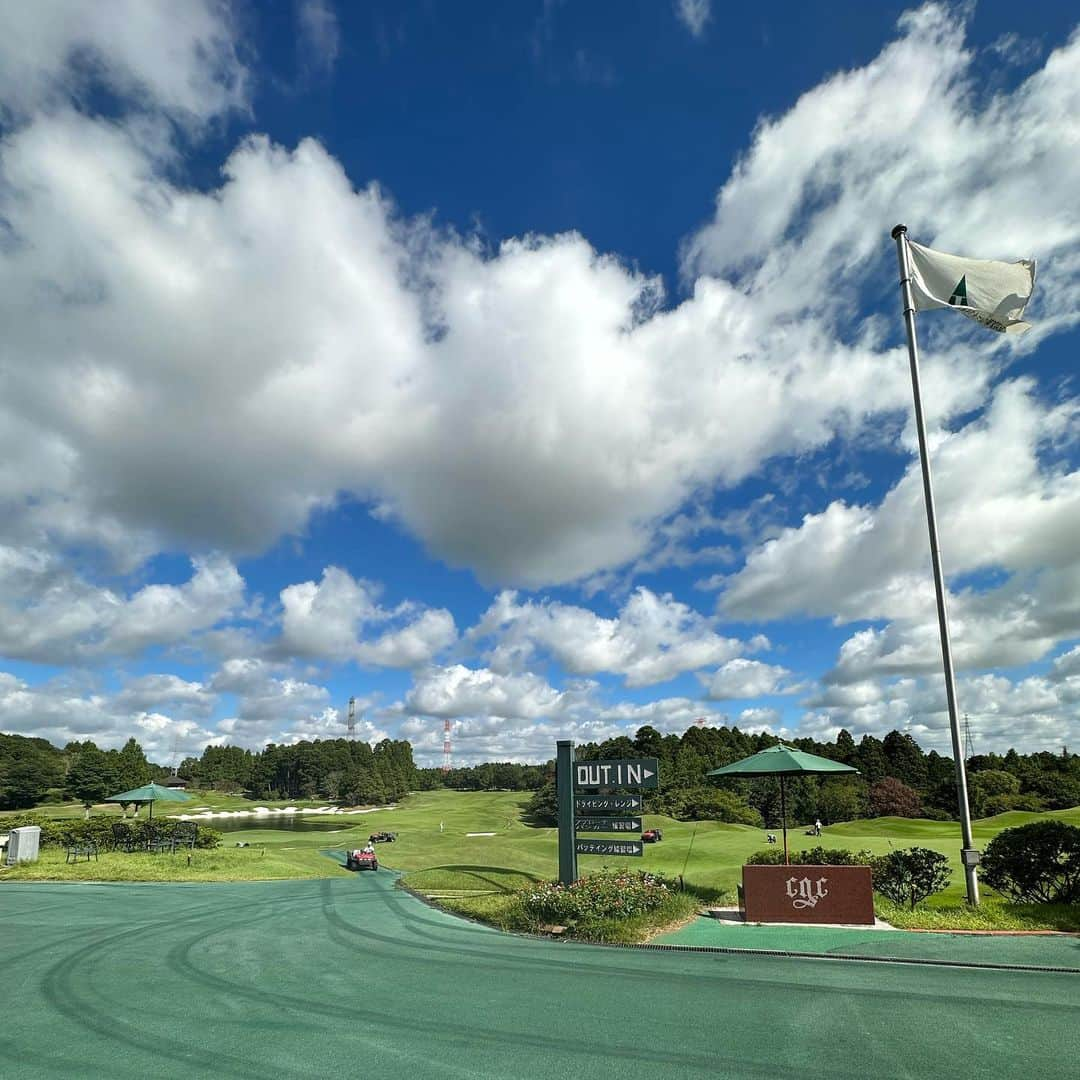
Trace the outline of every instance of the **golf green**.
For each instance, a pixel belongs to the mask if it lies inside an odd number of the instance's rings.
[[[923,1077],[928,1075],[1073,1077],[1080,1048],[1080,980],[1070,975],[590,947],[509,936],[432,910],[395,887],[391,873],[346,875],[336,879],[238,884],[10,884],[0,889],[0,975],[5,990],[0,1039],[0,1073],[9,1080],[49,1077],[324,1077],[332,1075],[511,1078],[773,1077],[793,1073],[833,1077]]]

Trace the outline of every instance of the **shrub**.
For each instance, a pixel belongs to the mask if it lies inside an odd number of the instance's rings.
[[[603,872],[577,880],[567,887],[555,882],[542,882],[527,887],[517,894],[523,915],[530,921],[537,923],[559,923],[575,928],[614,917],[630,917],[646,914],[662,906],[672,893],[670,887],[660,876],[644,872]]]
[[[810,849],[790,852],[789,860],[792,865],[868,865],[873,855],[868,851],[853,852],[846,849],[828,849],[818,846]],[[784,851],[780,848],[770,848],[757,851],[750,855],[745,862],[750,865],[784,865]]]
[[[748,805],[744,799],[732,792],[720,789],[698,786],[679,793],[673,807],[673,815],[681,820],[692,820],[697,821],[712,820],[727,823],[748,825],[761,828],[764,823],[759,812]]]
[[[199,849],[213,849],[219,847],[223,839],[223,833],[217,830],[204,826],[200,824],[199,827],[195,846]]]
[[[5,822],[6,829],[35,824],[41,828],[41,846],[58,846],[70,841],[94,841],[102,851],[112,850],[115,845],[114,826],[119,826],[124,834],[143,844],[148,840],[152,830],[160,834],[168,832],[176,823],[170,820],[148,819],[125,821],[112,815],[92,817],[88,819],[50,819],[36,813],[25,813],[10,816]],[[195,847],[201,849],[212,849],[220,846],[223,837],[221,832],[199,824]]]
[[[989,843],[982,860],[984,880],[992,887],[1016,902],[1069,903],[1080,901],[1080,828],[1058,821],[1040,821],[1003,831]]]
[[[947,888],[952,878],[946,856],[930,849],[918,847],[896,850],[872,859],[871,865],[874,890],[900,906],[909,903],[912,910],[924,899]]]

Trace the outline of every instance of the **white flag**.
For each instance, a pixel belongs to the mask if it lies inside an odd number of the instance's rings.
[[[940,252],[908,240],[912,270],[912,285],[916,311],[951,307],[992,330],[1013,333],[1029,330],[1031,324],[1022,320],[1024,309],[1032,294],[1035,277],[1035,260],[1023,260],[1012,263],[990,260],[974,260]]]

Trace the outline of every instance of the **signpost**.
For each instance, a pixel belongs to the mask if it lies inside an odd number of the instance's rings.
[[[574,844],[574,827],[573,766],[574,761],[573,744],[572,740],[559,740],[557,744],[556,777],[558,817],[559,882],[567,886],[577,879],[577,857]]]
[[[577,880],[577,854],[640,857],[645,853],[641,839],[577,839],[576,832],[613,833],[640,833],[644,823],[640,816],[614,816],[622,814],[639,814],[643,807],[643,797],[639,794],[600,794],[596,792],[628,788],[655,789],[659,787],[658,762],[656,758],[606,760],[574,762],[573,741],[561,740],[557,743],[556,778],[558,811],[559,881],[566,886]],[[581,788],[593,794],[575,794]]]
[[[642,841],[620,840],[584,840],[578,839],[575,843],[576,853],[581,854],[626,856],[642,856],[644,847]]]

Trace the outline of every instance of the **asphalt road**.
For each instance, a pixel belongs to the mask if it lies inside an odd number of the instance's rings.
[[[443,915],[394,888],[391,874],[379,871],[330,880],[222,885],[2,885],[0,891],[0,1074],[8,1080],[48,1077],[149,1077],[324,1078],[329,1076],[515,1078],[772,1077],[1007,1077],[1074,1078],[1080,1061],[1080,976],[603,948],[516,938]]]

